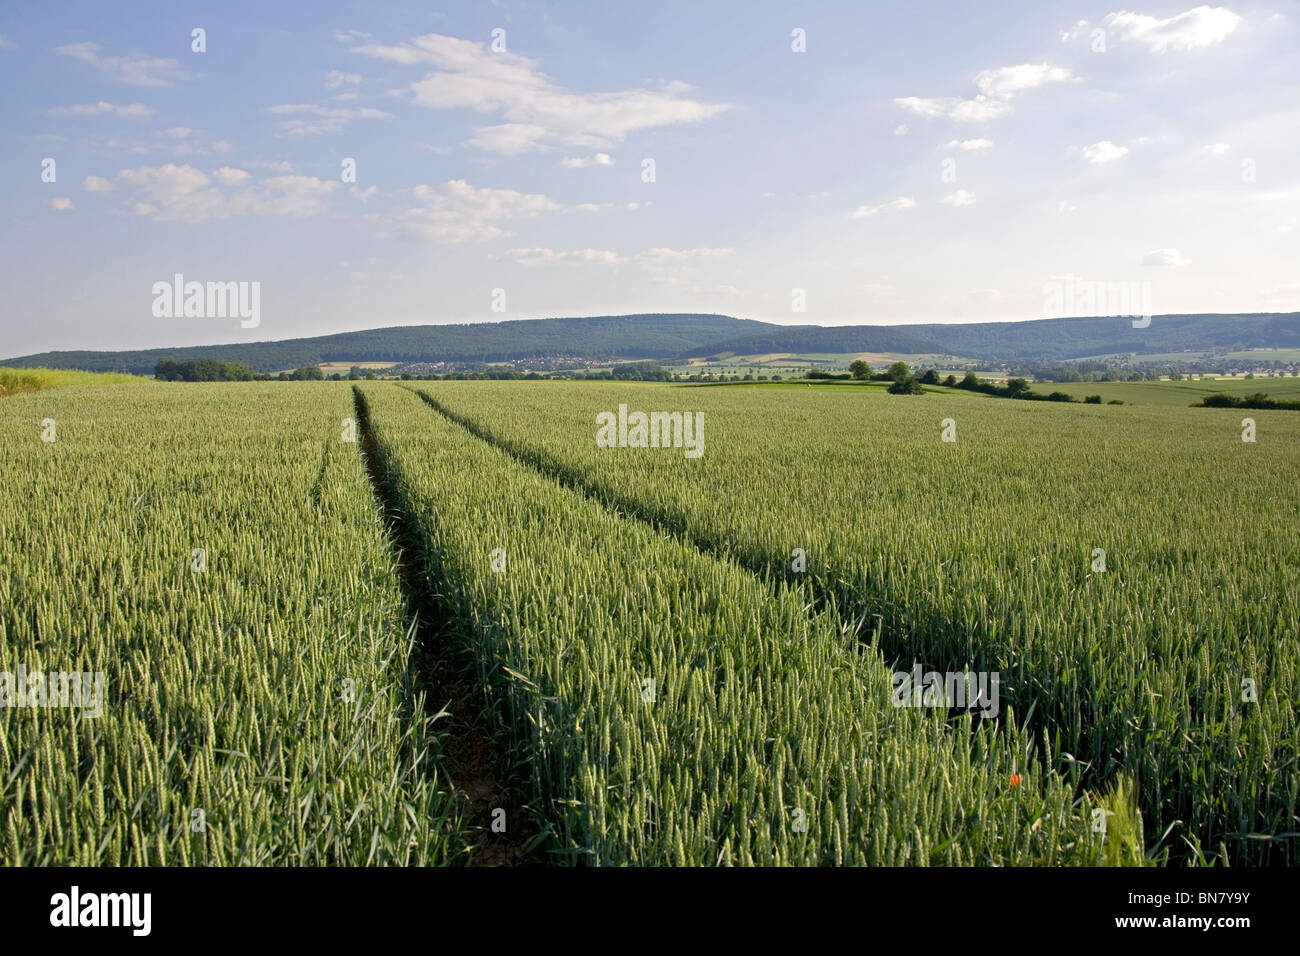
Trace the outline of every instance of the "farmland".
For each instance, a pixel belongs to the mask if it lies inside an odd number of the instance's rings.
[[[74,385],[89,386],[145,383],[149,380],[139,376],[109,372],[96,373],[62,369],[34,368],[10,368],[0,367],[0,397],[47,388]]]
[[[0,672],[103,674],[99,706],[60,710],[20,705],[0,708],[0,855],[6,864],[161,865],[440,863],[462,853],[453,800],[439,771],[439,745],[409,668],[404,606],[381,516],[359,465],[358,445],[340,440],[352,404],[343,386],[161,385],[64,388],[12,397],[0,403],[0,457],[6,494],[0,504]]]
[[[905,669],[918,661],[941,670],[964,666],[1000,671],[1012,711],[1095,784],[1123,771],[1136,776],[1148,831],[1166,835],[1176,858],[1264,862],[1290,857],[1289,841],[1296,807],[1300,735],[1294,705],[1300,673],[1293,636],[1300,625],[1300,562],[1293,534],[1300,493],[1294,480],[1300,423],[1288,412],[1254,412],[1261,438],[1243,442],[1240,413],[1207,409],[1056,406],[936,394],[903,403],[860,389],[622,389],[619,401],[703,410],[709,422],[709,449],[697,463],[676,455],[597,448],[590,435],[595,414],[612,405],[613,391],[538,391],[444,383],[420,388],[451,415],[525,460],[604,502],[764,575],[788,579],[791,549],[807,551],[806,587],[837,606],[845,619],[878,620],[870,637],[887,660]],[[941,441],[941,419],[953,420],[956,442]],[[1259,694],[1244,702],[1243,680]]]
[[[1104,403],[1115,400],[1133,404],[1189,407],[1214,394],[1224,394],[1242,397],[1260,393],[1279,400],[1300,400],[1300,378],[1284,377],[1258,377],[1251,379],[1238,376],[1208,378],[1186,381],[1050,383],[1043,383],[1034,387],[1042,391],[1062,391],[1079,400],[1091,395],[1100,395]]]
[[[8,492],[0,509],[0,668],[105,674],[103,715],[30,707],[0,708],[0,805],[5,863],[428,864],[483,862],[493,841],[509,843],[508,861],[560,865],[910,865],[1289,864],[1299,788],[1300,556],[1295,540],[1298,415],[1257,410],[1255,442],[1242,441],[1241,411],[1148,405],[1098,406],[1002,401],[945,389],[899,398],[880,389],[443,381],[168,384],[62,388],[0,401],[0,469]],[[597,416],[620,408],[703,414],[702,453],[596,444]],[[897,706],[896,675],[916,669],[1000,675],[1000,709]],[[484,716],[463,721],[434,690],[428,660],[463,667]],[[452,755],[462,734],[497,767],[503,788],[485,803]]]

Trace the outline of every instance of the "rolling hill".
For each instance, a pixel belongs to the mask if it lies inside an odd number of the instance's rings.
[[[649,314],[506,321],[502,322],[393,327],[278,341],[120,351],[54,351],[0,360],[11,367],[69,368],[149,374],[161,359],[240,361],[264,372],[329,362],[490,362],[522,359],[570,357],[591,360],[653,359],[667,361],[720,354],[893,352],[959,355],[987,361],[1058,361],[1098,355],[1300,347],[1300,313],[1154,315],[1148,328],[1134,329],[1128,317],[1093,317],[968,324],[820,326],[787,326],[711,314]]]

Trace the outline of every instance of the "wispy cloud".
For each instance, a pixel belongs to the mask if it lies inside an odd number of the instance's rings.
[[[1169,51],[1186,51],[1207,47],[1221,42],[1235,31],[1241,20],[1239,15],[1223,7],[1199,6],[1166,19],[1123,11],[1111,13],[1102,20],[1103,25],[1118,34],[1120,40],[1144,46],[1152,53],[1163,53]]]
[[[851,213],[851,218],[859,219],[872,217],[883,211],[892,210],[901,210],[915,207],[916,203],[913,199],[906,197],[900,197],[891,201],[876,205],[863,204]]]
[[[111,181],[92,176],[83,181],[83,187],[90,192],[122,191],[125,195],[123,212],[168,221],[199,223],[247,215],[262,215],[304,217],[320,214],[327,208],[329,195],[340,186],[339,182],[298,175],[284,175],[256,181],[246,171],[231,167],[222,167],[210,174],[192,166],[170,164],[154,167],[146,166],[119,171]]]
[[[1091,165],[1103,164],[1117,160],[1125,156],[1129,151],[1127,147],[1119,146],[1108,140],[1104,140],[1086,147],[1082,151],[1084,157]]]
[[[541,213],[561,210],[563,206],[543,194],[529,194],[507,189],[476,188],[464,180],[453,180],[439,186],[419,185],[408,192],[416,203],[397,216],[399,223],[410,233],[420,238],[445,243],[453,243],[492,239],[511,235],[505,227],[511,221],[535,217]]]
[[[1043,64],[1023,64],[1014,66],[985,70],[976,75],[977,95],[971,99],[953,97],[931,98],[911,96],[893,99],[896,105],[918,115],[929,118],[947,118],[961,122],[983,122],[1003,116],[1012,111],[1011,100],[1022,93],[1048,84],[1064,82],[1074,78],[1071,69]]]
[[[561,164],[567,168],[585,168],[595,166],[610,166],[615,163],[610,154],[604,152],[584,157],[567,157],[563,159]]]
[[[307,114],[314,119],[291,119],[284,122],[282,129],[290,135],[307,135],[339,132],[355,119],[389,119],[392,114],[370,107],[326,107],[313,104],[283,104],[270,107],[269,112],[279,115],[298,113]]]
[[[498,114],[504,122],[475,129],[466,145],[503,154],[525,153],[556,144],[599,149],[622,141],[631,132],[656,127],[701,121],[728,109],[727,104],[707,103],[686,95],[690,88],[684,83],[670,82],[657,89],[637,89],[598,93],[572,90],[558,84],[540,70],[537,61],[512,53],[494,53],[483,43],[437,34],[426,34],[404,44],[365,43],[353,48],[356,53],[405,65],[432,64],[437,70],[409,86],[412,104],[431,109],[465,109]]]
[[[362,77],[358,74],[335,70],[331,70],[326,75],[326,86],[332,89],[336,89],[346,85],[353,85],[358,84],[362,81]]]
[[[117,81],[130,85],[157,87],[169,86],[187,76],[179,70],[178,60],[167,58],[148,57],[142,55],[103,57],[98,53],[102,48],[98,43],[82,42],[55,47],[55,52],[65,55],[103,71]]]
[[[126,105],[118,105],[105,101],[99,101],[94,103],[80,104],[71,106],[50,108],[47,114],[51,116],[93,116],[111,114],[123,118],[146,118],[154,114],[155,110],[147,105],[137,103]]]
[[[533,266],[567,263],[571,264],[588,263],[603,265],[612,265],[628,261],[614,251],[589,248],[563,251],[541,247],[543,248],[523,248],[509,250],[503,255],[522,265]]]
[[[1190,265],[1190,260],[1184,258],[1178,248],[1161,248],[1148,252],[1143,256],[1142,263],[1145,266],[1172,267],[1181,267]]]

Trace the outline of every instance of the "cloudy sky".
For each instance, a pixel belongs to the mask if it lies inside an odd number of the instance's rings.
[[[59,348],[124,348],[284,338],[387,325],[657,311],[717,312],[784,323],[848,324],[1041,318],[1052,282],[1147,283],[1154,313],[1300,310],[1300,5],[1290,0],[1210,6],[1141,1],[1132,10],[1112,2],[882,3],[456,3],[440,14],[409,4],[324,3],[226,3],[201,14],[162,4],[11,5],[0,14],[2,216],[0,356]],[[151,286],[179,272],[188,280],[261,282],[261,326],[243,330],[235,319],[155,319]]]

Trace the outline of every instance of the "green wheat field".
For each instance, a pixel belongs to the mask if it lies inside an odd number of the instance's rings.
[[[1300,415],[1287,411],[1009,401],[955,392],[898,397],[873,388],[637,385],[617,382],[368,382],[69,384],[0,399],[0,672],[103,674],[102,710],[16,705],[0,708],[0,860],[9,865],[1008,865],[1257,866],[1295,863],[1300,785]],[[598,417],[620,408],[699,415],[703,451],[598,445]],[[897,706],[893,674],[916,669],[999,674],[999,707]]]

